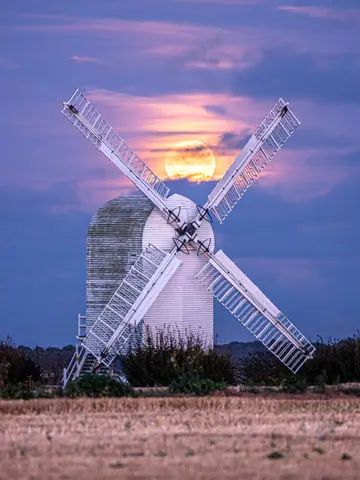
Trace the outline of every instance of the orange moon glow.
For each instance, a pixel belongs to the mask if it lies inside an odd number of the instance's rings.
[[[210,179],[214,173],[216,165],[216,160],[212,150],[208,148],[205,144],[199,141],[182,141],[173,146],[169,151],[166,156],[165,166],[166,172],[170,179],[176,179],[187,178],[194,182],[198,182]]]

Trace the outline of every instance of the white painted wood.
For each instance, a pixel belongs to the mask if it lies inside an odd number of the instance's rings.
[[[248,142],[224,175],[209,195],[205,208],[210,209],[222,223],[257,177],[262,169],[271,161],[274,155],[278,152],[300,124],[300,122],[289,108],[287,103],[281,97],[255,131]]]
[[[90,101],[77,89],[72,95],[68,101],[64,102],[64,106],[62,110],[63,115],[112,162],[128,177],[141,192],[153,202],[166,217],[168,216],[165,200],[169,193],[169,189],[134,152],[126,143],[122,137],[113,129],[101,115]]]
[[[173,248],[173,236],[177,235],[172,226],[168,225],[162,214],[144,197],[132,196],[134,197],[118,197],[108,202],[95,214],[89,227],[87,241],[86,306],[86,315],[87,335],[143,249],[150,243],[168,252]],[[200,333],[206,342],[213,345],[213,298],[211,292],[207,292],[194,277],[206,263],[203,256],[198,256],[196,251],[189,244],[190,256],[178,252],[177,256],[183,263],[158,297],[143,320],[155,329],[166,325],[180,330],[184,336],[186,332]],[[181,205],[190,221],[197,216],[196,206],[192,201],[179,195],[173,195],[166,200],[169,209]],[[211,239],[210,250],[214,251],[214,234],[210,224],[203,221],[197,233],[201,240]]]
[[[200,334],[207,344],[213,345],[214,335],[213,323],[214,319],[213,310],[213,297],[211,292],[207,292],[195,278],[197,273],[208,262],[203,256],[199,256],[192,246],[188,245],[190,255],[179,252],[177,256],[183,263],[166,286],[163,291],[144,318],[144,323],[155,330],[166,325],[179,330],[182,335],[191,332],[196,335]],[[168,225],[159,211],[155,208],[146,221],[143,233],[143,247],[149,243],[169,252],[173,247],[173,236],[177,235],[172,226]],[[174,208],[179,205],[187,211],[189,222],[197,217],[196,205],[190,200],[180,195],[174,194],[166,200],[168,208]],[[204,220],[197,232],[200,240],[212,239],[210,249],[214,251],[214,234],[211,225]]]
[[[149,244],[118,288],[84,340],[83,345],[99,362],[109,367],[124,346],[135,332],[133,328],[140,324],[141,320],[179,267],[182,263],[176,256],[176,248],[169,253]],[[136,285],[138,280],[144,281],[144,273],[148,280],[140,292],[131,288]]]
[[[206,291],[210,291],[219,302],[260,341],[295,374],[306,360],[313,357],[315,348],[306,338],[251,281],[221,250],[214,255],[210,253],[204,255],[210,260],[199,272],[196,277],[206,287]]]
[[[262,311],[263,310],[266,309],[272,317],[277,317],[281,312],[261,290],[247,277],[245,273],[240,270],[235,263],[231,261],[229,257],[226,256],[222,250],[219,250],[214,256],[216,260],[236,278],[254,298],[258,301]],[[211,264],[214,260],[210,260]]]

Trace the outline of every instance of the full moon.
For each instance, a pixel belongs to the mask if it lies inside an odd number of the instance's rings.
[[[188,178],[192,181],[198,182],[210,179],[214,173],[216,165],[216,160],[212,150],[207,147],[203,142],[197,141],[182,141],[173,146],[166,155],[165,168],[170,179],[175,179]]]

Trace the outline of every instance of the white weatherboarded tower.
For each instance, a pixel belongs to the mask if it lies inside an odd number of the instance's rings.
[[[90,332],[96,321],[110,300],[117,287],[129,272],[137,258],[149,243],[168,252],[173,249],[173,228],[155,208],[146,197],[128,196],[112,199],[97,211],[90,224],[87,237],[86,300],[86,334]],[[184,335],[191,332],[202,337],[203,342],[213,346],[213,296],[195,278],[196,274],[206,264],[205,259],[197,254],[197,250],[191,249],[188,255],[180,252],[182,268],[178,269],[144,317],[142,322],[155,330],[166,325]],[[188,213],[189,218],[197,216],[196,205],[184,197],[175,194],[167,199],[168,205],[175,207],[180,204]],[[212,252],[214,245],[214,236],[210,223],[204,223],[201,227],[200,234],[204,240],[210,237]]]
[[[248,142],[223,177],[214,188],[203,206],[197,206],[190,199],[177,195],[169,196],[169,189],[146,165],[124,141],[80,91],[76,90],[64,106],[62,112],[67,119],[131,180],[147,199],[146,215],[115,198],[113,208],[122,208],[132,225],[125,228],[125,222],[115,215],[106,223],[106,208],[102,219],[94,225],[94,234],[88,244],[87,309],[87,325],[86,334],[64,374],[63,386],[86,370],[93,371],[103,366],[110,367],[119,353],[124,349],[142,321],[153,327],[169,324],[185,331],[191,329],[196,333],[201,329],[211,345],[213,338],[213,297],[221,304],[271,352],[295,374],[308,358],[312,358],[315,348],[289,320],[236,265],[221,250],[215,253],[211,213],[222,223],[253,182],[293,133],[300,123],[289,108],[289,104],[280,99],[256,129]],[[122,229],[123,234],[117,247],[114,242],[116,228]],[[117,277],[113,267],[117,265],[121,274]],[[104,254],[108,259],[103,262]]]

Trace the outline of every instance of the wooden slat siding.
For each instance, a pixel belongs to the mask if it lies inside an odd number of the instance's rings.
[[[153,205],[146,197],[132,196],[114,198],[101,207],[94,216],[89,226],[87,238],[86,273],[86,328],[87,332],[95,322],[136,259],[141,254],[143,230],[147,219],[153,209]]]
[[[154,329],[162,328],[164,324],[169,325],[174,329],[178,327],[183,336],[191,330],[194,334],[201,333],[208,344],[213,345],[213,295],[205,289],[195,277],[204,265],[206,261],[204,257],[197,255],[197,251],[191,250],[190,255],[178,253],[178,258],[182,260],[182,264],[144,318],[144,323]],[[158,210],[154,209],[146,223],[143,236],[143,248],[149,242],[166,251],[170,251],[173,247],[174,229],[167,224]],[[189,220],[195,219],[197,212],[196,205],[190,200],[180,195],[174,194],[166,200],[169,207],[174,208],[179,205],[187,209]],[[214,249],[214,235],[211,225],[204,220],[198,232],[198,238],[204,240],[211,237],[211,248]]]
[[[86,307],[87,332],[94,323],[112,296],[114,292],[137,258],[149,242],[167,251],[172,250],[174,231],[146,197],[117,197],[100,208],[93,218],[89,227],[87,239]],[[188,255],[178,254],[183,263],[153,305],[143,321],[153,328],[162,328],[164,324],[179,328],[183,335],[188,330],[202,333],[208,344],[213,345],[213,297],[195,278],[206,260],[193,251]],[[197,213],[196,206],[191,200],[179,195],[173,195],[166,200],[172,209],[180,205],[188,210],[189,218],[195,218]],[[212,238],[211,247],[214,248],[214,234],[210,224],[204,221],[198,233],[200,239]]]

